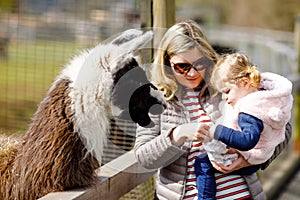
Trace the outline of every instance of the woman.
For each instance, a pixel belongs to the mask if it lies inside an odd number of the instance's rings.
[[[138,127],[135,148],[135,154],[138,160],[145,168],[154,169],[159,169],[158,174],[156,188],[156,194],[159,199],[197,199],[197,193],[196,178],[194,168],[194,164],[195,158],[204,153],[201,141],[204,141],[200,133],[207,133],[210,123],[222,115],[218,109],[221,98],[212,88],[206,80],[210,79],[211,73],[218,56],[208,42],[200,27],[194,21],[188,20],[176,24],[169,29],[164,36],[160,44],[151,72],[151,81],[164,93],[167,103],[166,108],[161,115],[151,115],[151,118],[155,125],[151,128]],[[217,189],[216,199],[236,199],[240,198],[247,199],[266,199],[261,186],[257,178],[256,174],[245,176],[223,174],[250,165],[240,156],[233,164],[228,167],[217,165],[213,166],[222,173],[216,173]],[[271,159],[262,166],[263,168],[275,158],[281,151],[289,140],[291,134],[290,129],[287,133],[285,142],[278,147]],[[224,186],[229,184],[229,188]]]

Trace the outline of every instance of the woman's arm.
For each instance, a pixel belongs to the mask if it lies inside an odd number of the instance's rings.
[[[221,172],[225,173],[229,173],[236,170],[246,167],[251,166],[251,164],[246,161],[242,155],[240,155],[238,151],[234,149],[229,149],[227,153],[231,154],[236,153],[238,154],[238,159],[234,160],[232,164],[227,166],[225,166],[221,164],[217,163],[213,161],[211,161],[212,164],[214,168]]]
[[[285,136],[285,140],[281,143],[277,145],[273,154],[270,159],[263,163],[260,168],[262,169],[260,170],[262,170],[266,169],[273,160],[281,153],[288,144],[291,138],[292,134],[292,127],[290,123],[288,122],[286,125]]]
[[[172,144],[171,140],[169,136],[170,132],[175,128],[170,127],[168,131],[165,131],[165,133],[161,133],[159,124],[160,116],[158,115],[150,115],[151,119],[154,123],[154,127],[150,128],[146,128],[138,126],[134,150],[137,159],[140,164],[144,167],[150,169],[157,169],[163,166],[165,166],[173,162],[177,159],[183,154],[185,150]]]
[[[163,120],[161,123],[161,118],[165,115],[153,115],[149,114],[155,126],[151,128],[146,128],[139,126],[137,128],[137,135],[135,145],[135,154],[139,162],[146,168],[153,169],[168,165],[173,162],[181,156],[187,149],[189,145],[192,140],[202,141],[205,137],[203,133],[209,133],[209,126],[204,123],[187,123],[181,124],[174,118],[172,124],[171,121],[173,120]],[[163,124],[161,128],[160,123]]]

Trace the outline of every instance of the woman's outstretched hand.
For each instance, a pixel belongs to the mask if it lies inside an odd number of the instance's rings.
[[[209,128],[211,127],[204,123],[188,123],[179,126],[174,129],[170,135],[170,138],[173,144],[177,146],[181,146],[186,140],[201,141],[202,141],[206,140],[209,134]]]
[[[212,164],[214,168],[221,172],[225,173],[229,173],[239,169],[242,168],[252,165],[246,161],[243,156],[240,155],[237,151],[233,149],[229,149],[227,153],[238,153],[238,159],[234,160],[232,164],[227,166],[225,166],[221,164],[217,163],[213,161],[211,161]]]

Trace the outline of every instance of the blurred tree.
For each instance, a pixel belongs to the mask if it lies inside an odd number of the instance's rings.
[[[1,0],[0,3],[0,11],[2,10],[6,12],[16,12],[18,9],[17,10],[19,2],[18,0]]]
[[[214,12],[216,12],[218,17],[219,23],[233,25],[254,27],[272,29],[282,30],[289,31],[293,31],[294,26],[294,22],[296,15],[300,13],[300,1],[298,0],[231,0],[176,0],[176,6],[177,10],[188,7],[199,12],[191,12],[192,13],[197,13],[198,17],[201,13],[206,11],[204,10],[210,10],[210,16],[212,7]],[[186,10],[185,13],[189,13],[190,11]],[[201,14],[205,16],[205,13]]]

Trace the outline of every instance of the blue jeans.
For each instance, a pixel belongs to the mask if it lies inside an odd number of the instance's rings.
[[[204,153],[199,156],[195,159],[195,163],[194,168],[195,166],[196,181],[198,189],[198,199],[201,200],[216,200],[216,183],[214,174],[217,170],[214,169],[208,157],[207,153]],[[259,170],[260,166],[258,165],[255,165],[247,167],[235,171],[230,173],[231,174],[244,175],[249,175],[254,173]]]

